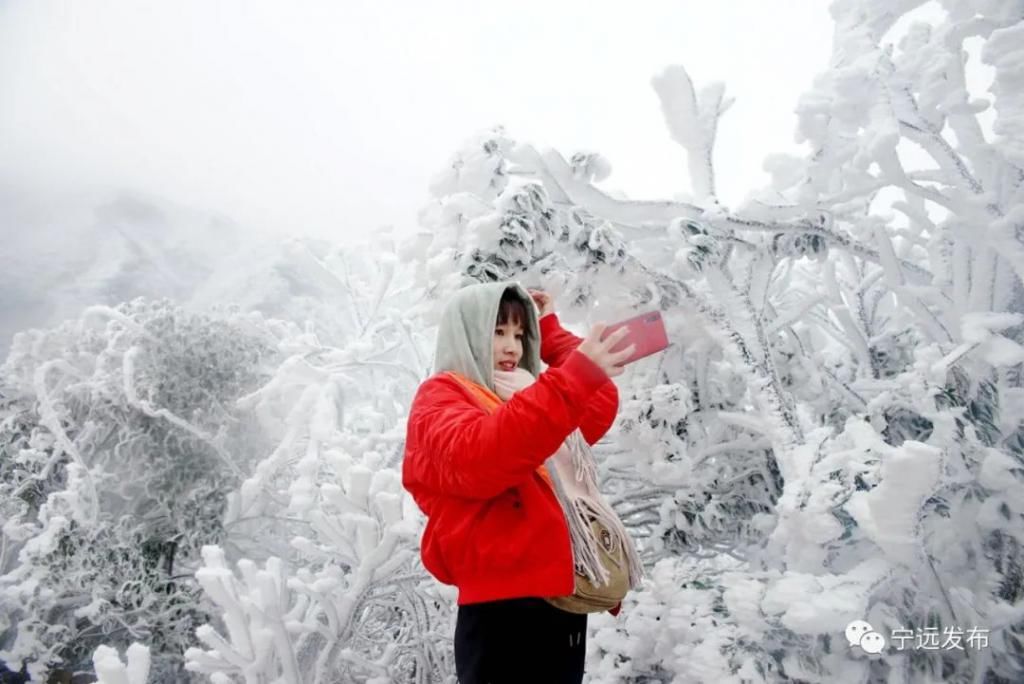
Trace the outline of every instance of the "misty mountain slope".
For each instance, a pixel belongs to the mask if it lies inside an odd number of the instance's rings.
[[[112,199],[94,197],[44,202],[8,190],[0,193],[0,224],[6,236],[5,247],[0,253],[0,354],[5,354],[14,333],[31,327],[45,327],[78,315],[83,307],[98,304],[115,304],[140,296],[188,301],[194,291],[218,269],[218,264],[234,251],[242,240],[240,227],[223,218],[167,204],[161,201],[124,192]]]

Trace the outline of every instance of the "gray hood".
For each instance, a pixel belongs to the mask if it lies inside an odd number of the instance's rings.
[[[525,333],[523,355],[518,365],[537,377],[540,373],[540,336],[536,310],[531,298],[524,288],[513,282],[496,282],[470,285],[456,292],[441,315],[432,372],[454,371],[494,392],[493,345],[494,331],[501,298],[506,289],[515,292],[524,303],[528,320],[523,325]]]

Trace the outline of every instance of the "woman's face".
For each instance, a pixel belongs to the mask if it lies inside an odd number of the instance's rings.
[[[494,368],[498,370],[511,371],[516,368],[523,354],[523,342],[524,330],[520,322],[510,319],[505,323],[496,323],[493,339],[493,350]]]

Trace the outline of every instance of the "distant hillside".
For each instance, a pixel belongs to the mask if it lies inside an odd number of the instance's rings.
[[[48,325],[77,314],[82,307],[93,304],[112,304],[139,296],[188,299],[196,287],[210,276],[219,261],[241,242],[242,229],[228,220],[125,193],[110,199],[60,197],[47,202],[8,191],[0,191],[0,232],[4,236],[0,262],[0,353],[8,349],[12,335],[19,330]]]
[[[81,198],[46,202],[0,189],[0,326],[0,360],[6,355],[15,332],[35,327],[46,327],[77,316],[84,307],[96,304],[115,304],[140,296],[171,299],[199,310],[228,303],[283,319],[316,321],[319,334],[330,337],[349,324],[344,273],[360,264],[347,264],[336,246],[322,240],[285,238],[254,232],[227,219],[126,192],[111,199]]]

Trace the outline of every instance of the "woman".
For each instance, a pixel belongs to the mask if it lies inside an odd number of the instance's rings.
[[[420,549],[424,565],[439,581],[459,588],[455,644],[456,668],[460,684],[548,682],[582,682],[587,615],[564,612],[542,598],[572,595],[576,564],[567,519],[551,484],[553,474],[543,465],[578,428],[591,445],[610,428],[618,408],[618,392],[610,378],[620,375],[633,346],[613,354],[611,350],[627,332],[623,329],[600,341],[604,325],[595,325],[584,341],[561,328],[549,295],[504,282],[469,286],[457,292],[441,317],[433,374],[420,386],[410,410],[402,482],[428,518]],[[550,367],[541,373],[541,359]]]

